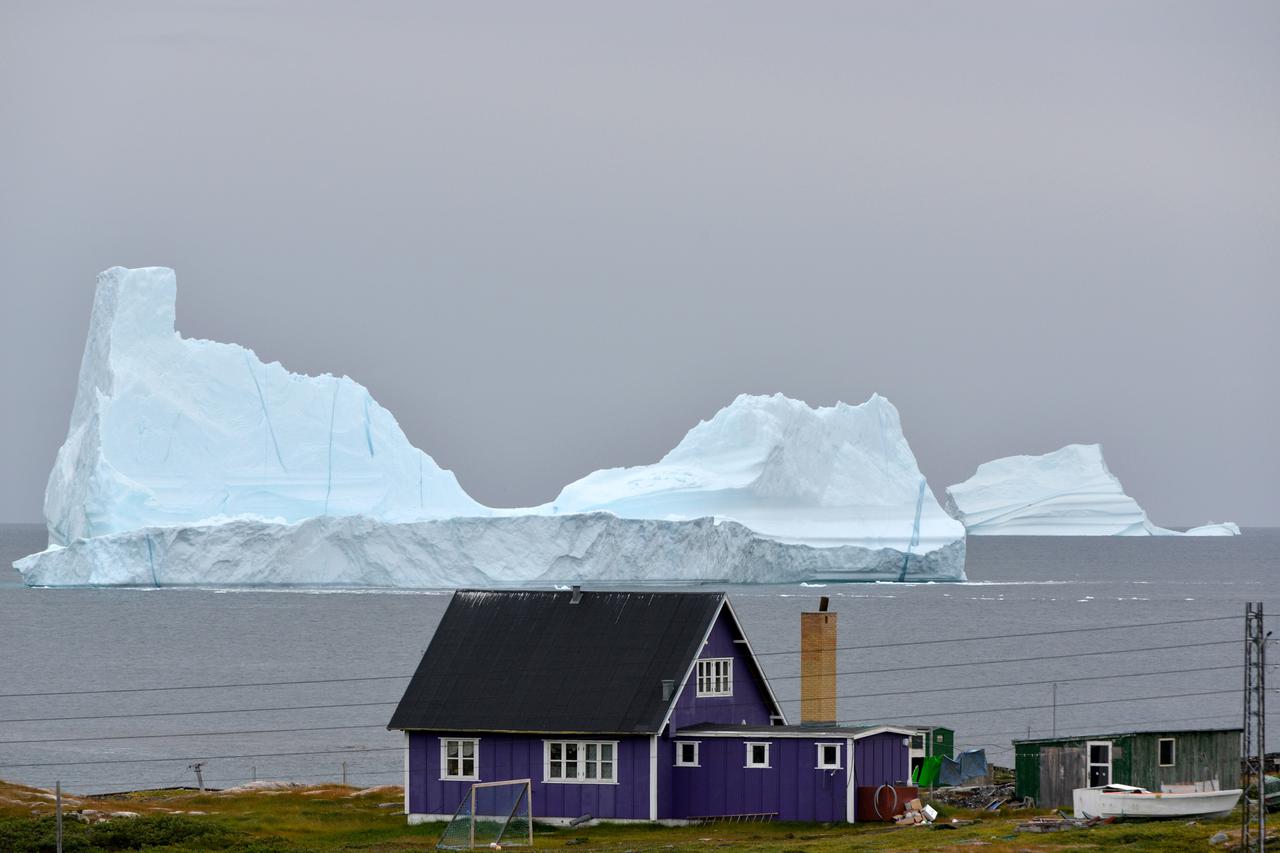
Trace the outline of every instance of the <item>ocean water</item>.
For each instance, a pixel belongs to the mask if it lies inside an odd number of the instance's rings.
[[[315,781],[340,779],[345,761],[349,783],[400,784],[402,736],[384,726],[448,601],[449,591],[342,592],[188,589],[27,589],[9,563],[44,546],[43,527],[0,524],[0,778],[90,792],[195,782],[188,765],[200,759],[209,785],[223,787],[257,778]],[[732,601],[790,718],[798,716],[798,614],[827,594],[840,618],[840,719],[849,722],[928,722],[956,728],[959,747],[985,747],[992,762],[1012,766],[1011,739],[1029,734],[1102,732],[1147,726],[1190,727],[1239,726],[1241,713],[1243,611],[1246,601],[1262,601],[1280,626],[1280,528],[1256,528],[1235,539],[990,537],[970,538],[966,584],[850,584],[728,587]],[[252,686],[205,686],[334,679],[369,679]]]

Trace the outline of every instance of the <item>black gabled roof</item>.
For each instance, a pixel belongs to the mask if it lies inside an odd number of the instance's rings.
[[[722,592],[626,592],[582,591],[576,604],[573,591],[456,591],[389,724],[389,728],[452,731],[611,734],[657,734],[726,597]],[[662,697],[662,681],[673,680],[675,688],[667,702]]]

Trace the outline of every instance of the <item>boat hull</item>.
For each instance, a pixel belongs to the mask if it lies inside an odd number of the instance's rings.
[[[1074,813],[1077,818],[1092,817],[1125,817],[1147,819],[1167,819],[1193,817],[1224,817],[1231,813],[1243,793],[1242,789],[1185,793],[1167,793],[1144,791],[1110,791],[1100,788],[1080,788],[1073,792]]]

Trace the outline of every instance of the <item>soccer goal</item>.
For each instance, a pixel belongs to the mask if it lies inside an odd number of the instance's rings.
[[[472,785],[447,825],[436,847],[440,849],[456,850],[513,846],[533,846],[533,835],[531,793],[531,779],[520,779],[478,783]]]

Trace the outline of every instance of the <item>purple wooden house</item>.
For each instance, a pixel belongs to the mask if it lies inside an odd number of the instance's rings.
[[[449,818],[475,782],[531,778],[534,817],[553,822],[589,815],[601,820],[678,822],[699,818],[762,814],[788,821],[854,821],[857,787],[901,783],[909,776],[909,728],[789,725],[726,595],[721,592],[592,592],[574,591],[457,591],[388,726],[405,732],[405,800],[410,823]]]

